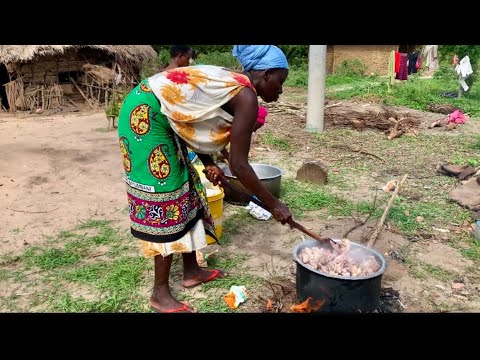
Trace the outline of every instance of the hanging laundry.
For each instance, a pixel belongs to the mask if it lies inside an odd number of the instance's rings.
[[[438,45],[425,45],[425,46],[422,51],[421,55],[426,58],[425,65],[425,67],[429,70],[437,70],[439,61],[438,54]]]
[[[395,51],[395,73],[398,73],[400,68],[400,59],[401,57],[399,52],[397,51]]]
[[[459,80],[460,84],[462,87],[464,92],[466,92],[469,88],[469,87],[465,81],[473,72],[469,57],[468,55],[463,58],[462,59],[456,67],[455,69],[457,73],[459,76]]]
[[[419,52],[416,50],[410,54],[408,58],[408,74],[417,73],[417,61],[419,57]]]
[[[395,77],[395,64],[396,66],[395,59],[395,55],[396,53],[393,49],[390,53],[389,57],[388,72],[388,82],[389,90],[391,86],[394,85]]]
[[[396,79],[401,80],[407,80],[408,78],[408,57],[406,53],[401,53],[400,56],[400,62],[399,71],[396,75]]]

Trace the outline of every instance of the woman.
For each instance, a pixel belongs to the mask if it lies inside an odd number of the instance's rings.
[[[258,95],[266,102],[276,101],[282,92],[282,85],[288,75],[288,64],[282,51],[275,46],[241,45],[234,47],[233,53],[244,67],[245,73],[239,74],[227,69],[210,65],[175,68],[155,75],[141,82],[125,99],[119,118],[119,138],[126,178],[132,235],[140,240],[144,256],[155,258],[155,276],[153,292],[150,301],[151,309],[160,312],[193,312],[192,308],[177,301],[171,294],[168,282],[173,253],[182,253],[184,268],[183,287],[192,287],[227,275],[220,270],[201,270],[196,261],[195,251],[207,246],[205,233],[216,239],[204,189],[198,175],[188,159],[187,146],[194,150],[204,164],[207,178],[216,185],[222,172],[209,155],[222,150],[229,142],[231,151],[229,162],[231,170],[245,186],[270,208],[274,218],[284,224],[291,219],[290,211],[265,188],[248,163],[248,155],[252,131],[258,115]]]

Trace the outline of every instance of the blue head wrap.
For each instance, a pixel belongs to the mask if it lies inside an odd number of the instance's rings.
[[[283,68],[288,69],[288,63],[286,57],[281,49],[273,45],[234,45],[232,53],[242,65],[245,71],[256,70],[264,70],[278,68]]]

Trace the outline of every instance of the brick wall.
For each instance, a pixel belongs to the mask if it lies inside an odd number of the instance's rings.
[[[340,65],[345,60],[350,60],[357,59],[363,62],[366,66],[366,74],[374,73],[377,75],[387,75],[388,69],[388,59],[390,51],[398,49],[398,45],[335,45],[333,49],[333,63],[332,67],[334,72],[336,67]],[[327,70],[329,69],[328,64],[328,50],[327,53]]]

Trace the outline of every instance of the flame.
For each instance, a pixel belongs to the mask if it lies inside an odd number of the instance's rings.
[[[299,304],[295,304],[290,307],[290,311],[292,312],[303,313],[310,313],[318,310],[324,305],[325,301],[326,300],[316,300],[314,301],[312,297],[308,297],[305,301]]]

